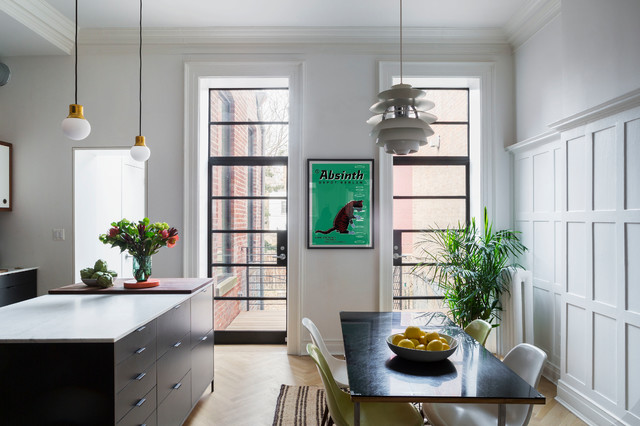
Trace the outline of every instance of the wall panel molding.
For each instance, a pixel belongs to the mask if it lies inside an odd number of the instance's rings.
[[[547,351],[549,358],[543,374],[551,380],[557,380],[559,401],[589,424],[640,424],[640,385],[636,360],[640,354],[640,266],[636,266],[640,257],[640,150],[640,89],[557,123],[550,132],[517,144],[508,149],[513,154],[514,174],[514,217],[516,226],[530,250],[523,260],[533,277],[533,300],[524,301],[533,305],[534,344]],[[546,304],[551,298],[556,305],[551,311]],[[549,208],[549,198],[553,199],[553,209]]]

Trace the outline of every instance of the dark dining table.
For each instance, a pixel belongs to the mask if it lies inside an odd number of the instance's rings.
[[[360,426],[360,402],[398,402],[499,404],[497,425],[504,425],[506,417],[506,404],[544,404],[546,398],[442,313],[436,312],[397,312],[340,312],[341,323],[351,398],[354,403],[354,425]],[[433,330],[452,336],[458,340],[458,348],[448,359],[435,362],[416,362],[400,358],[389,349],[385,339],[391,334],[403,332],[408,325],[415,325],[427,331]]]

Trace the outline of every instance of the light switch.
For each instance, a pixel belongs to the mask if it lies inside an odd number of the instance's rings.
[[[65,230],[62,228],[58,229],[53,229],[53,240],[56,241],[64,241],[65,239]]]

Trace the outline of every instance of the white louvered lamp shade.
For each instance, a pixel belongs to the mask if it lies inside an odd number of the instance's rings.
[[[366,122],[374,126],[370,135],[375,139],[377,145],[384,148],[386,153],[401,155],[405,155],[417,152],[421,146],[426,145],[428,137],[435,134],[430,125],[436,121],[436,116],[425,111],[433,108],[436,104],[424,98],[425,94],[422,90],[412,88],[410,84],[396,84],[389,89],[378,94],[379,101],[371,107],[370,111],[376,114]]]

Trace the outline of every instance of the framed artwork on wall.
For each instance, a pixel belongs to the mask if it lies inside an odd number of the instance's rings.
[[[353,160],[308,159],[308,209],[307,244],[308,248],[373,248],[373,159]]]

